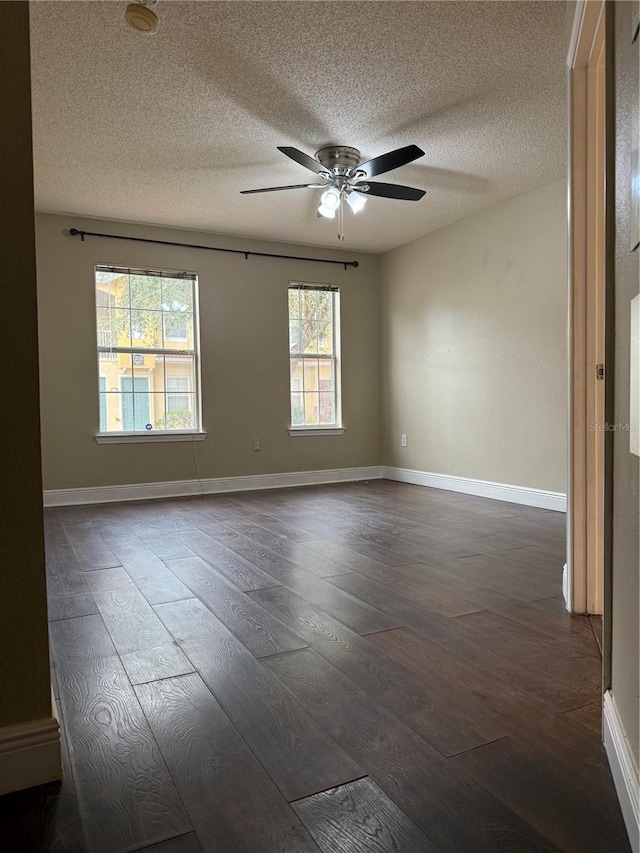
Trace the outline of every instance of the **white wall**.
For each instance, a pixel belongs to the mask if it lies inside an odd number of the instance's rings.
[[[566,190],[562,179],[456,223],[383,255],[381,270],[381,300],[383,464],[392,466],[561,492],[566,491],[566,380],[567,296]],[[400,447],[401,433],[408,435],[408,447]]]

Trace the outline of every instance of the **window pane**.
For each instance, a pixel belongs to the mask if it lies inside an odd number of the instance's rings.
[[[151,409],[150,416],[150,422],[152,425],[152,430],[162,430],[166,429],[165,412],[165,396],[163,391],[159,392],[152,392],[149,396]]]
[[[334,365],[332,359],[319,359],[319,390],[322,391],[328,392],[333,390],[333,377]]]
[[[133,393],[123,393],[119,395],[120,399],[120,415],[118,419],[120,424],[119,429],[121,431],[132,431],[134,428],[134,418],[133,397]]]
[[[303,395],[300,393],[291,393],[291,422],[293,426],[300,426],[304,425],[304,408]]]
[[[117,381],[112,384],[117,385],[116,391],[122,390],[122,378],[127,377],[131,378],[133,374],[132,355],[129,353],[119,353],[117,357]],[[131,388],[127,388],[126,390],[131,390]]]
[[[107,379],[106,392],[102,395],[104,403],[104,427],[102,427],[102,419],[103,413],[101,408],[101,431],[109,432],[122,430],[121,419],[121,396],[117,389],[117,385],[109,385]],[[116,387],[116,391],[111,390]]]
[[[307,358],[303,363],[304,391],[318,391],[318,360]]]
[[[154,354],[151,358],[151,363],[153,364],[152,373],[152,391],[164,394],[165,386],[165,356]]]
[[[165,392],[168,429],[195,429],[195,383],[193,357],[167,356],[167,360],[165,376]]]
[[[300,308],[300,314],[302,320],[315,322],[316,316],[317,291],[313,290],[299,290]]]
[[[130,303],[132,308],[159,310],[161,309],[161,280],[156,276],[132,275],[129,278],[130,290]]]
[[[121,376],[122,399],[123,424],[122,429],[126,431],[145,430],[150,422],[151,408],[149,389],[149,376],[137,376]]]
[[[192,348],[193,334],[193,330],[192,315],[184,312],[163,312],[164,334],[165,343],[178,342],[184,345],[183,348]]]
[[[291,391],[302,391],[303,383],[303,364],[302,359],[290,358],[290,385]]]
[[[298,318],[300,309],[299,290],[295,289],[290,289],[288,293],[289,319]]]
[[[318,353],[332,355],[333,353],[333,323],[330,321],[321,321],[318,325]]]
[[[302,353],[315,354],[318,352],[318,327],[316,322],[311,320],[306,321],[302,321],[301,328],[301,337]]]
[[[332,321],[334,296],[333,292],[327,291],[318,292],[317,309],[317,318],[319,323],[330,322]]]
[[[143,346],[147,348],[162,348],[162,336],[161,313],[156,311],[151,311],[139,309],[133,309],[131,312],[131,320],[132,338],[135,346]]]
[[[183,395],[167,394],[166,399],[167,410],[166,411],[166,417],[167,429],[194,429],[194,419],[195,403],[193,394],[188,393]]]
[[[162,278],[162,307],[164,311],[193,312],[193,282],[179,279]]]
[[[99,431],[102,432],[106,431],[107,427],[106,402],[106,376],[99,376]]]
[[[291,354],[296,354],[301,352],[301,337],[300,339],[301,329],[300,322],[297,320],[291,320],[289,326],[289,345]]]
[[[305,425],[319,425],[319,398],[318,393],[314,392],[304,394],[305,418]]]
[[[129,276],[125,274],[105,272],[96,272],[96,304],[128,309],[130,307],[129,286]]]
[[[190,355],[177,354],[173,355],[169,354],[165,356],[165,389],[172,391],[186,390],[193,392],[196,388],[194,371],[195,367],[194,357]]]
[[[318,307],[318,329],[319,351],[324,354],[333,354],[333,317],[334,293],[328,292],[322,292]]]
[[[131,345],[130,340],[130,313],[128,310],[113,308],[97,307],[96,312],[97,334],[97,340],[98,346],[117,347],[115,346],[127,347]]]
[[[319,395],[319,423],[323,425],[335,424],[334,404],[333,393],[320,393]]]
[[[136,379],[145,379],[150,389],[150,380],[155,363],[155,354],[141,352],[131,354],[132,374]]]

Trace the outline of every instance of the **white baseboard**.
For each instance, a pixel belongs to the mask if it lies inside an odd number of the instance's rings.
[[[378,466],[336,469],[207,479],[81,488],[50,490],[44,491],[44,507],[51,507],[129,501],[233,492],[252,490],[257,490],[380,479],[382,475],[382,469]]]
[[[349,482],[385,478],[392,480],[480,496],[509,502],[559,511],[566,511],[566,494],[465,478],[384,466],[336,469],[192,480],[50,490],[44,491],[44,506],[49,507],[119,502],[255,490]]]
[[[0,728],[0,795],[61,779],[62,774],[59,722],[55,717],[51,717]]]
[[[614,782],[633,853],[640,853],[640,784],[637,769],[634,764],[628,740],[621,722],[615,700],[611,691],[606,691],[604,695],[603,718],[604,743]]]
[[[509,502],[552,510],[566,512],[566,494],[524,487],[460,477],[392,467],[382,467],[382,473],[383,478],[435,488],[464,493]]]

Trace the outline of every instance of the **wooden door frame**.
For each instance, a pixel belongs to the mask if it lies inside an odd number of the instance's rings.
[[[568,208],[569,212],[569,393],[567,528],[567,564],[563,587],[568,610],[577,613],[606,614],[609,567],[610,519],[611,437],[606,429],[611,409],[612,374],[611,343],[611,294],[609,212],[611,206],[610,133],[612,104],[611,91],[611,57],[612,29],[611,4],[603,0],[577,0],[568,55],[569,154]],[[610,376],[602,382],[596,380],[596,364],[603,364]]]

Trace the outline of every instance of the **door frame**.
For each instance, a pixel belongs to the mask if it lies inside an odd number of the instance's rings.
[[[611,436],[607,429],[612,409],[612,381],[606,379],[606,370],[612,371],[612,294],[610,217],[612,178],[611,170],[612,84],[612,10],[606,0],[577,0],[568,54],[569,147],[568,203],[569,217],[569,367],[567,541],[567,562],[563,586],[567,607],[572,612],[604,615],[606,637],[610,564]],[[604,364],[605,380],[596,379],[597,364]]]

